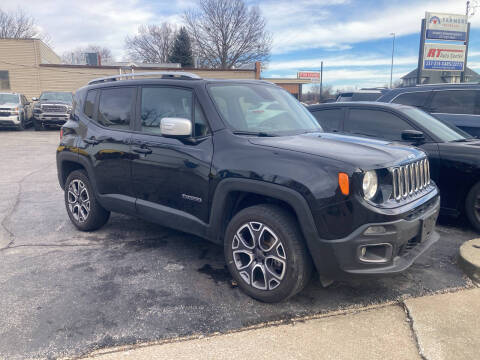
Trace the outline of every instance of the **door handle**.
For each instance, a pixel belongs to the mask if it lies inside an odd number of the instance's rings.
[[[132,148],[133,152],[139,153],[142,154],[148,154],[152,153],[152,150],[148,148],[144,147],[133,146]]]
[[[90,138],[88,138],[83,140],[85,143],[95,145],[100,143],[101,142],[93,137]]]

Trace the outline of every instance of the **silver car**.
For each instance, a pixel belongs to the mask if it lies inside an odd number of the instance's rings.
[[[32,108],[31,104],[24,95],[16,93],[0,93],[0,127],[12,127],[21,130],[25,129],[32,121]]]

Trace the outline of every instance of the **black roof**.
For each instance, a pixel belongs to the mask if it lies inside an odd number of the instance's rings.
[[[337,102],[311,105],[307,107],[310,111],[330,108],[345,107],[349,107],[353,106],[358,107],[371,107],[387,109],[393,109],[400,110],[403,108],[411,108],[411,106],[401,104],[393,103],[386,103],[374,101],[353,101],[351,102]]]

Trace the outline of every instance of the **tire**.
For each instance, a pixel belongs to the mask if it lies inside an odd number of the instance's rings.
[[[38,120],[34,119],[33,118],[33,123],[35,131],[43,131],[45,129],[43,125]]]
[[[73,224],[81,231],[91,231],[96,230],[103,226],[109,220],[110,212],[104,209],[98,202],[96,198],[91,184],[85,171],[83,170],[74,170],[67,178],[64,191],[65,204],[68,215]]]
[[[278,205],[261,204],[244,209],[233,217],[226,229],[224,245],[224,252],[228,269],[240,288],[248,295],[260,301],[270,303],[283,301],[293,296],[303,289],[310,279],[312,271],[312,262],[297,222],[293,215]]]
[[[470,223],[476,231],[480,233],[480,182],[471,188],[466,198],[465,205],[465,209],[467,217]]]
[[[22,114],[20,120],[18,127],[17,126],[17,130],[21,131],[25,130],[26,125],[25,122],[25,118]]]

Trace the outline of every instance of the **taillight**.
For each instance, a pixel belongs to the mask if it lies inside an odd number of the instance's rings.
[[[60,141],[63,137],[63,126],[60,130]]]

